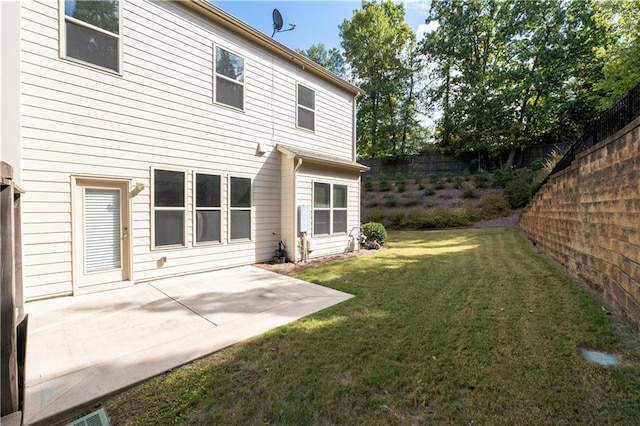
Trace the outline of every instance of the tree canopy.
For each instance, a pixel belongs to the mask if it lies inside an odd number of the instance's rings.
[[[487,0],[433,0],[424,22],[436,24],[435,29],[420,40],[406,22],[404,4],[388,0],[363,0],[361,7],[339,26],[343,52],[317,44],[301,52],[324,67],[362,87],[366,93],[358,102],[357,147],[359,155],[380,157],[410,154],[422,149],[429,144],[423,118],[429,111],[435,114],[435,142],[446,150],[456,153],[476,152],[496,155],[509,152],[508,164],[512,163],[517,150],[539,143],[573,142],[596,116],[623,96],[640,81],[640,11],[635,0],[547,0],[525,1]]]
[[[305,56],[340,77],[347,78],[344,58],[339,50],[335,48],[327,49],[323,43],[318,44],[314,44],[305,50],[300,49],[296,49],[297,52]]]

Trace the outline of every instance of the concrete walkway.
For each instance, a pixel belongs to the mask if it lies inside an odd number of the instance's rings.
[[[25,308],[29,316],[26,369],[26,396],[24,414],[24,424],[50,424],[74,409],[173,368],[349,299],[351,295],[250,266],[139,284],[128,288],[75,297],[65,297],[28,303]]]

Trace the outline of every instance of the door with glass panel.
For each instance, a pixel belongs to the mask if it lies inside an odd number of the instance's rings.
[[[74,250],[76,255],[74,292],[80,293],[118,287],[124,285],[128,285],[130,280],[129,259],[130,242],[128,208],[128,182],[87,180],[76,180],[76,205],[74,217],[75,221],[74,232],[75,230]]]

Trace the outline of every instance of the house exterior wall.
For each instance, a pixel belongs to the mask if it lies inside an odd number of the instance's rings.
[[[303,164],[297,174],[297,188],[296,192],[297,206],[309,206],[313,209],[313,186],[314,182],[343,185],[347,185],[347,233],[332,233],[328,235],[315,235],[311,233],[314,249],[309,255],[310,258],[320,257],[332,254],[346,252],[349,248],[350,238],[349,234],[352,229],[360,225],[359,205],[360,201],[360,185],[359,174],[356,170],[351,172],[313,164]]]
[[[522,215],[520,225],[528,237],[544,252],[559,263],[572,274],[601,293],[608,302],[618,309],[632,322],[640,327],[640,185],[640,117],[623,129],[592,148],[580,154],[569,168],[551,177],[538,193]]]
[[[286,220],[293,214],[281,212],[281,159],[275,147],[278,142],[352,160],[352,119],[353,95],[222,28],[176,2],[126,1],[122,1],[122,73],[112,73],[60,58],[59,47],[60,3],[52,1],[21,2],[21,152],[22,184],[25,191],[23,210],[25,287],[27,300],[72,293],[72,183],[74,177],[103,177],[145,184],[145,189],[130,198],[133,276],[135,282],[268,260],[272,258]],[[193,177],[195,171],[222,175],[223,194],[227,194],[229,176],[253,178],[253,202],[252,241],[235,243],[227,242],[229,217],[227,197],[223,197],[222,220],[223,244],[194,246]],[[152,249],[151,173],[153,168],[185,171],[187,181],[186,248]],[[238,111],[213,102],[213,60],[214,44],[245,58],[245,111]],[[316,131],[310,132],[296,127],[296,83],[315,90]],[[360,217],[356,197],[350,192],[350,221]],[[340,245],[328,238],[317,253],[326,253]],[[258,144],[265,150],[263,156],[256,153]],[[160,266],[159,260],[165,256],[167,261]]]

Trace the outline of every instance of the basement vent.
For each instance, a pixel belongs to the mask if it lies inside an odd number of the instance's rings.
[[[105,409],[102,408],[98,410],[74,421],[65,426],[110,426],[110,422]]]

